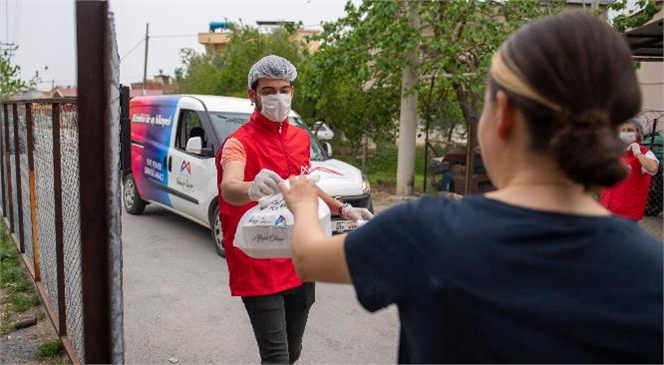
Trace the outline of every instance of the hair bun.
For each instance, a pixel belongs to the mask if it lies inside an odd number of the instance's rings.
[[[627,172],[624,165],[619,159],[625,148],[623,142],[618,138],[615,127],[611,123],[611,118],[607,111],[597,108],[591,108],[582,113],[564,117],[566,124],[555,133],[551,140],[550,146],[555,154],[561,167],[571,179],[587,187],[592,186],[610,186],[624,178]],[[591,146],[592,150],[587,153],[578,153],[586,146]]]
[[[610,119],[609,112],[603,109],[597,108],[591,108],[579,114],[573,115],[565,119],[575,127],[584,127],[599,128],[604,127],[610,125]]]

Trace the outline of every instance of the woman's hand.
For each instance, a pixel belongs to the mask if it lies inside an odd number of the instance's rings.
[[[278,185],[282,193],[287,206],[294,215],[313,212],[317,215],[318,196],[314,181],[309,180],[303,175],[298,176],[291,176],[286,184],[283,182]]]

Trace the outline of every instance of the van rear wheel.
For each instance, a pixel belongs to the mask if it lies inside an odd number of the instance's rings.
[[[218,254],[222,257],[226,258],[225,250],[223,246],[223,234],[221,226],[220,218],[220,214],[218,204],[214,209],[210,219],[211,233],[213,241],[215,244],[215,248]]]
[[[135,180],[132,173],[126,175],[124,180],[123,187],[123,200],[126,211],[130,214],[137,215],[143,213],[146,205],[145,201],[141,199],[138,193]]]

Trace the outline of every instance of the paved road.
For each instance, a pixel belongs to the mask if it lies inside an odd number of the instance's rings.
[[[259,363],[258,352],[248,319],[240,300],[230,296],[228,288],[228,273],[225,261],[215,253],[208,230],[161,208],[148,206],[143,216],[132,216],[122,212],[123,231],[125,330],[126,364],[168,363],[169,358],[174,357],[181,363]],[[396,352],[398,341],[398,321],[396,309],[392,307],[374,314],[368,313],[357,303],[353,289],[343,285],[317,284],[317,301],[312,310],[304,340],[302,357],[299,363],[345,363],[349,364],[396,363]]]

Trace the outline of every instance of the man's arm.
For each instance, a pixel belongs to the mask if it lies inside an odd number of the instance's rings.
[[[331,196],[324,191],[319,187],[315,185],[317,192],[318,196],[327,204],[331,212],[336,215],[341,215],[341,209],[344,204],[340,201]]]
[[[319,187],[315,185],[316,190],[318,195],[328,206],[332,214],[335,214],[347,219],[357,222],[361,220],[365,221],[373,218],[373,215],[367,208],[353,207],[349,204],[345,204],[341,201],[337,200],[325,192]]]
[[[223,174],[221,188],[222,198],[228,203],[236,205],[243,205],[250,202],[249,195],[249,188],[252,182],[248,182],[244,181],[244,175],[245,163],[238,161],[232,161],[225,164],[223,168]]]

